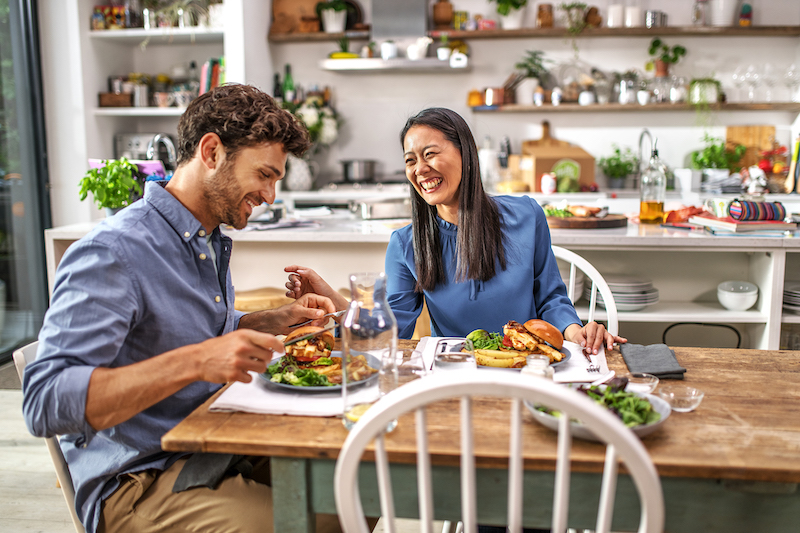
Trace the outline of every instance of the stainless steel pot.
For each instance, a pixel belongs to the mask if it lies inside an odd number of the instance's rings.
[[[356,182],[373,181],[375,178],[375,160],[343,160],[339,162],[342,164],[344,182]]]
[[[409,198],[374,198],[360,201],[352,201],[350,204],[350,210],[364,220],[381,219],[411,218],[411,202]]]

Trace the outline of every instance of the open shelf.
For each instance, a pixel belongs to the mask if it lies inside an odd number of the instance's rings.
[[[160,28],[149,30],[139,28],[112,30],[96,30],[88,32],[91,39],[113,41],[122,44],[139,44],[146,43],[150,45],[173,44],[183,44],[217,42],[223,42],[223,30],[218,28],[210,28],[202,26],[184,28]]]
[[[94,111],[95,116],[122,117],[166,117],[181,116],[186,108],[170,107],[106,107],[104,108],[95,108]]]
[[[674,104],[666,103],[641,105],[635,104],[621,104],[617,103],[582,105],[575,103],[563,103],[557,106],[546,104],[542,106],[508,104],[501,106],[489,106],[473,107],[471,111],[481,113],[509,113],[548,112],[565,113],[578,112],[582,113],[591,112],[656,112],[697,111],[699,107],[688,103],[678,103]],[[800,103],[793,102],[759,103],[735,102],[709,105],[707,110],[716,111],[775,111],[800,112]]]
[[[366,40],[370,39],[370,30],[349,30],[342,33],[327,33],[323,32],[303,33],[274,33],[270,32],[268,35],[268,41],[278,43],[282,42],[286,43],[295,42],[323,42],[327,41],[334,42],[339,40],[343,37],[353,40]]]
[[[469,62],[465,67],[451,67],[449,61],[445,61],[434,58],[426,58],[415,60],[400,58],[385,60],[378,58],[355,58],[353,59],[327,59],[320,61],[319,65],[322,70],[359,72],[390,71],[397,71],[410,72],[408,71],[465,72],[470,70]]]
[[[767,322],[767,317],[755,308],[747,311],[730,311],[725,309],[717,302],[661,301],[640,311],[627,312],[619,311],[618,316],[620,322],[679,322],[694,321],[712,323],[737,324],[759,324]],[[585,321],[588,317],[588,307],[585,301],[577,301],[576,310],[580,318]],[[607,315],[604,309],[598,307],[594,319],[603,321],[607,319]]]
[[[717,37],[789,37],[800,36],[800,26],[774,26],[724,27],[706,26],[702,27],[690,26],[667,26],[652,29],[644,27],[628,28],[587,28],[577,35],[570,34],[567,29],[562,27],[552,28],[524,28],[516,30],[504,30],[500,29],[467,31],[457,30],[435,30],[428,33],[432,37],[437,38],[444,33],[451,39],[496,39],[519,38],[579,38],[680,36]]]

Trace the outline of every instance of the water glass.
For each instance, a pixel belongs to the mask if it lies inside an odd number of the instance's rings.
[[[444,338],[438,340],[435,348],[433,368],[433,372],[454,371],[466,371],[475,370],[477,366],[473,344],[469,339],[461,338]]]
[[[431,373],[431,369],[426,365],[421,351],[410,349],[398,350],[397,371],[397,385],[401,386],[417,379],[425,377]]]
[[[800,102],[800,97],[798,94],[798,89],[800,86],[800,68],[794,63],[789,66],[784,76],[784,83],[787,87],[789,91],[790,101],[795,102]]]
[[[766,63],[762,66],[761,77],[761,81],[766,87],[765,98],[766,102],[773,102],[773,97],[772,90],[778,82],[778,72],[774,65],[770,63]]]
[[[742,66],[738,66],[735,70],[732,75],[732,80],[733,84],[737,91],[737,99],[742,100],[741,90],[745,84],[745,75],[746,67]]]
[[[748,102],[755,102],[755,90],[761,82],[761,74],[759,69],[756,65],[752,64],[747,67],[744,73],[745,82],[748,87]]]

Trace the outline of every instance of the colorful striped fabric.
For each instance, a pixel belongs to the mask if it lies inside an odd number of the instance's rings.
[[[731,202],[729,209],[729,216],[735,220],[742,221],[771,220],[783,220],[786,216],[786,211],[784,206],[779,202],[765,202],[743,201],[737,199]]]

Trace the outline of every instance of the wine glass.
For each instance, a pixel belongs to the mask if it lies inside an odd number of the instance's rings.
[[[755,102],[755,91],[761,81],[761,73],[756,65],[751,64],[747,68],[744,73],[745,82],[748,87],[748,102]]]
[[[732,78],[733,84],[737,91],[739,100],[741,100],[742,89],[745,84],[745,76],[744,76],[746,69],[744,66],[738,66],[732,74]]]
[[[800,86],[800,68],[798,68],[797,64],[793,63],[788,68],[784,76],[784,83],[789,90],[790,100],[793,102],[800,102],[800,97],[798,97],[798,89]]]
[[[776,67],[770,63],[765,63],[762,68],[761,75],[761,80],[766,87],[766,102],[772,102],[772,90],[778,82],[778,73]]]

